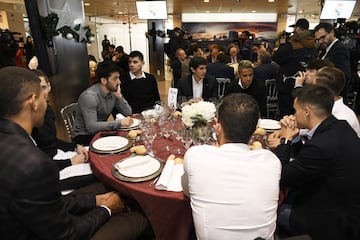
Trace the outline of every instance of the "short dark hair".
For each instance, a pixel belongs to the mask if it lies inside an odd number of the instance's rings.
[[[131,52],[130,51],[129,58],[134,58],[138,57],[142,62],[144,59],[144,58],[143,54],[139,51],[136,50]]]
[[[260,116],[259,106],[254,98],[247,94],[241,93],[234,93],[226,96],[223,100],[218,109],[217,117],[220,124],[223,130],[225,139],[229,142],[245,143],[246,144],[248,143],[250,138],[255,130]]]
[[[217,56],[217,61],[221,63],[226,63],[227,61],[227,54],[226,56],[225,52],[221,51],[220,50]]]
[[[200,65],[207,65],[207,60],[205,58],[199,57],[194,57],[190,60],[189,64],[189,68],[197,69]]]
[[[336,96],[339,96],[345,85],[345,76],[344,72],[337,68],[333,67],[323,67],[317,72],[315,76],[316,82],[317,85],[321,85],[330,88]]]
[[[334,26],[332,24],[325,22],[321,22],[323,23],[319,23],[314,29],[315,33],[316,32],[322,28],[327,32],[330,33],[333,29],[334,31]]]
[[[24,68],[16,67],[11,66],[0,69],[0,80],[1,84],[0,93],[0,117],[9,117],[17,115],[21,111],[24,101],[33,94],[39,96],[40,92],[40,80],[38,76],[33,72],[29,70]]]
[[[327,66],[328,67],[335,67],[335,66],[330,60],[326,59],[316,59],[314,60],[307,65],[306,69],[313,69],[318,70],[322,68]]]
[[[123,46],[119,46],[117,47],[116,48],[116,52],[120,53],[124,53],[124,49]]]
[[[314,110],[313,108],[314,113],[318,116],[329,116],[331,115],[334,102],[334,97],[333,93],[329,88],[324,86],[311,84],[307,84],[297,92],[296,98],[295,101],[296,101],[301,105],[308,104],[314,106]]]
[[[101,62],[99,63],[95,72],[96,77],[98,78],[98,82],[99,82],[101,78],[106,78],[110,77],[111,73],[115,72],[119,72],[120,74],[120,68],[115,63],[108,61],[104,61],[106,62]]]
[[[36,69],[32,69],[31,71],[35,73],[38,77],[42,77],[44,78],[46,82],[50,82],[48,77],[47,76],[42,70]]]

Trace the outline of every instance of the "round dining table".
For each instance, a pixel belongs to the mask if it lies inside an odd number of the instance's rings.
[[[89,159],[93,172],[100,181],[107,185],[111,186],[122,194],[136,201],[143,211],[150,222],[157,240],[188,240],[194,231],[194,228],[189,198],[181,192],[174,192],[159,190],[155,189],[154,179],[141,182],[128,182],[117,179],[112,173],[113,165],[120,160],[131,156],[130,150],[115,154],[102,154],[89,150]],[[165,162],[170,154],[180,152],[179,156],[183,155],[185,151],[183,144],[178,141],[173,136],[168,139],[159,136],[155,138],[152,147],[155,158]],[[98,132],[91,141],[93,142],[103,136],[113,135],[118,136],[127,137],[127,131],[118,131],[114,132]],[[142,142],[134,142],[137,145]],[[166,146],[170,147],[170,150]]]

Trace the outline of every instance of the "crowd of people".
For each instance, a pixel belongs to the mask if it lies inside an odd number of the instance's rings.
[[[294,34],[279,45],[276,51],[270,52],[262,42],[255,42],[251,45],[239,46],[232,44],[225,49],[215,44],[209,45],[209,55],[205,55],[203,49],[195,44],[175,49],[172,61],[173,75],[173,87],[178,89],[178,101],[214,101],[218,103],[214,129],[218,145],[202,145],[190,147],[184,155],[184,172],[182,183],[184,194],[189,197],[192,210],[196,238],[200,240],[223,239],[274,239],[275,232],[285,236],[306,235],[303,239],[324,240],[360,240],[360,174],[360,129],[358,117],[344,102],[351,77],[349,52],[336,37],[333,26],[322,22],[310,31],[307,19],[299,19],[294,25]],[[79,164],[88,164],[88,151],[84,146],[89,145],[95,134],[100,131],[111,131],[130,126],[133,122],[131,115],[152,108],[160,99],[157,80],[153,75],[143,71],[144,55],[136,50],[126,54],[122,46],[115,47],[104,35],[102,56],[104,61],[98,63],[91,55],[88,62],[94,62],[93,67],[89,64],[92,80],[91,85],[79,95],[71,143],[66,143],[56,138],[53,110],[47,101],[51,87],[48,77],[41,71],[12,66],[0,68],[0,79],[2,83],[0,90],[0,149],[2,153],[0,175],[0,235],[7,239],[155,239],[151,225],[140,209],[127,207],[130,203],[126,196],[104,185],[90,172],[82,176],[80,183],[59,181],[60,170]],[[257,127],[259,118],[266,117],[266,92],[265,79],[277,79],[281,129],[270,134],[267,138],[268,149],[251,150],[248,144]],[[227,78],[231,80],[225,87],[225,95],[219,103],[218,83],[216,78]],[[279,206],[279,191],[284,187],[288,189],[285,201]],[[60,151],[73,151],[72,157],[55,160]],[[67,195],[62,195],[61,190],[76,189]],[[256,57],[250,59],[249,48]],[[245,30],[243,38],[251,36]]]

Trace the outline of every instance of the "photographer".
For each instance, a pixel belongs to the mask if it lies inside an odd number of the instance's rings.
[[[13,35],[19,33],[13,33],[7,29],[5,30],[0,29],[0,68],[2,68],[8,66],[16,66],[15,56],[18,49],[18,45]]]

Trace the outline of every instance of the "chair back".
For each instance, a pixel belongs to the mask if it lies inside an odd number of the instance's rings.
[[[216,78],[218,85],[218,98],[221,99],[224,97],[226,84],[230,83],[231,81],[231,79],[227,78]]]
[[[356,103],[357,97],[357,92],[355,91],[353,92],[351,92],[347,93],[347,98],[346,102],[348,106],[354,110],[355,110]]]
[[[74,124],[75,120],[75,115],[78,107],[78,103],[72,103],[62,108],[60,112],[63,120],[66,131],[68,135],[68,139],[70,142],[72,141],[71,134]]]
[[[276,118],[276,114],[277,115],[279,110],[278,107],[278,91],[276,85],[276,79],[267,79],[266,81],[265,79],[265,84],[267,91],[267,118]]]

